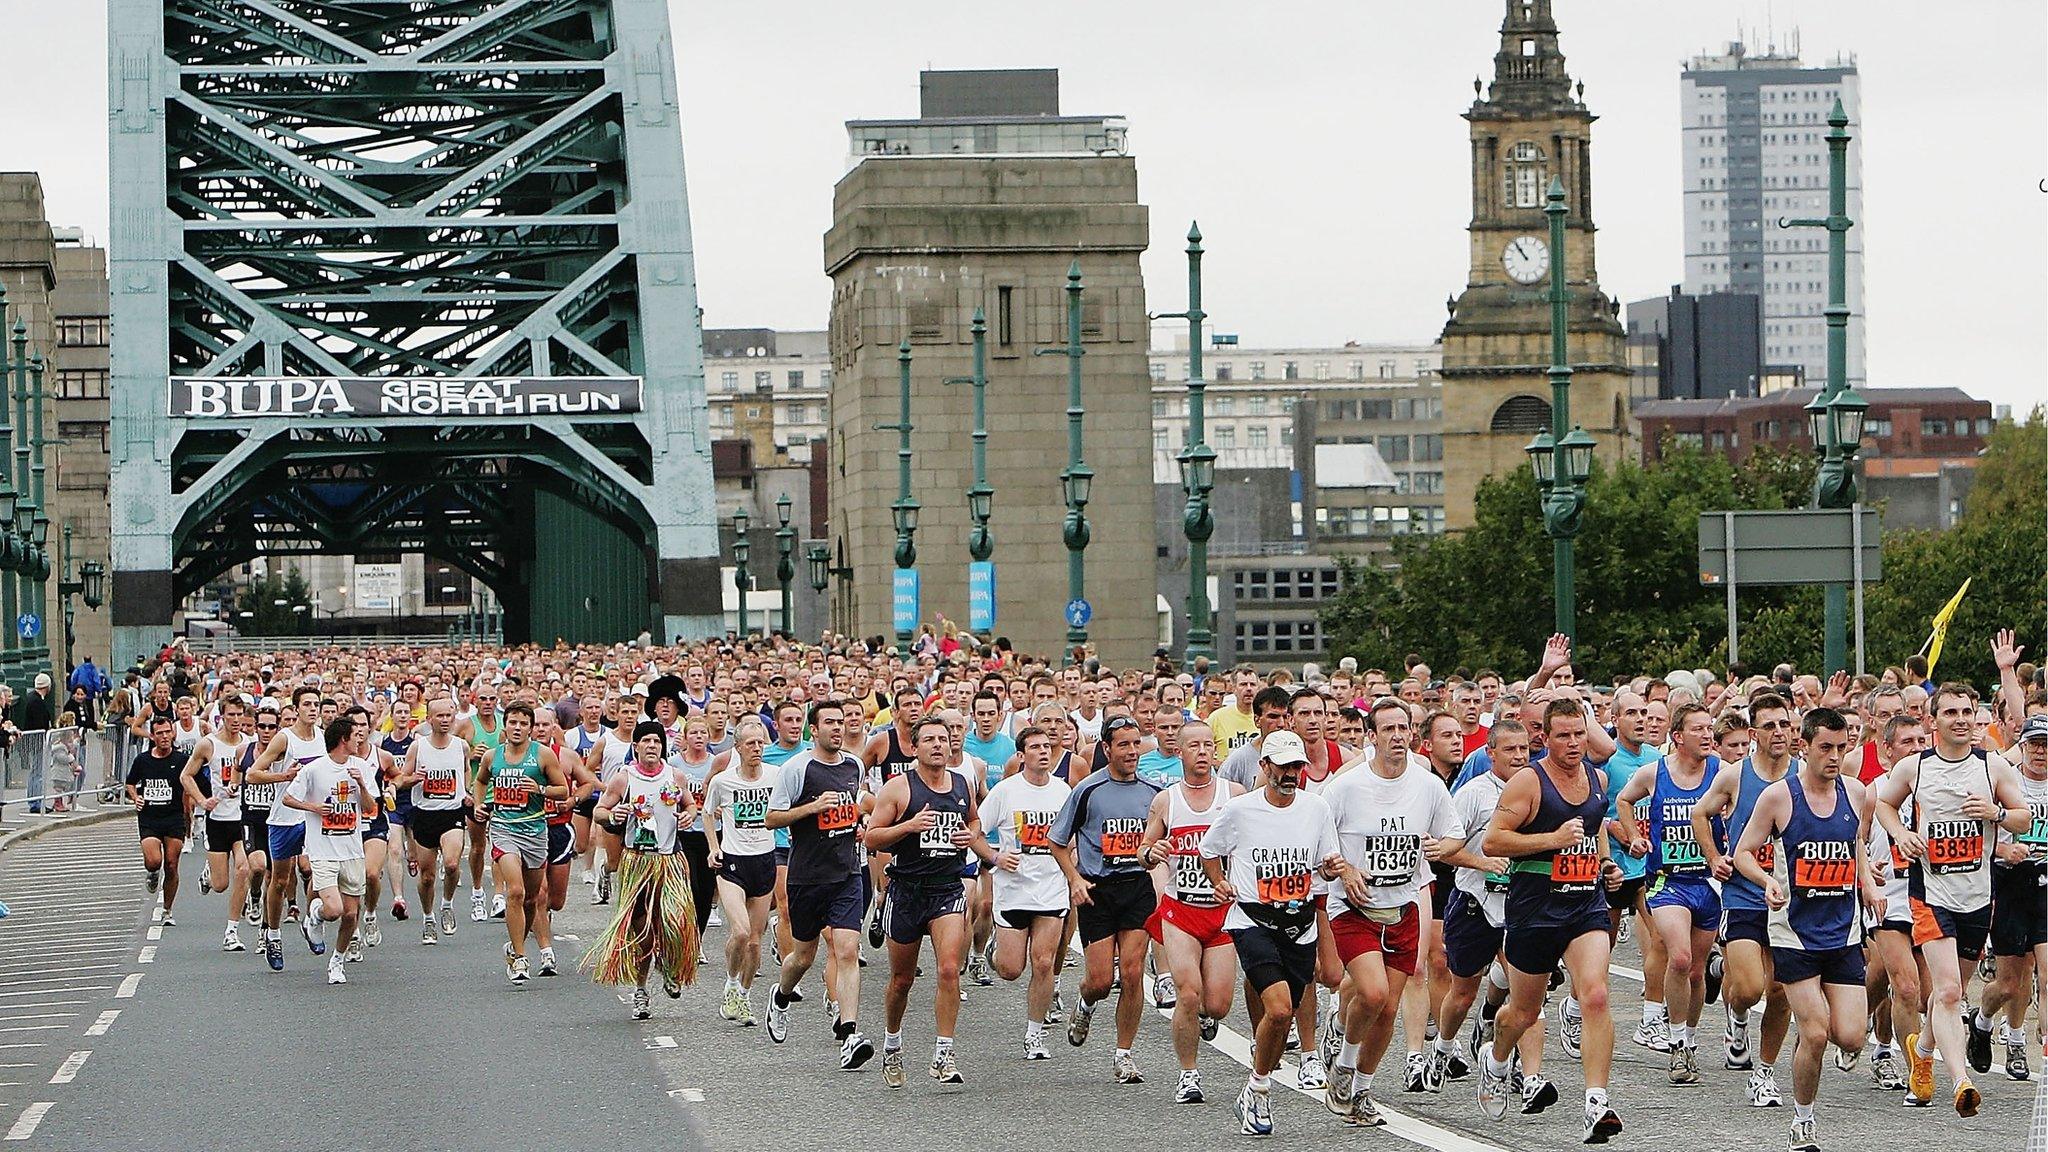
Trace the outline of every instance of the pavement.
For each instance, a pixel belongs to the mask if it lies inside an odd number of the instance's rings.
[[[577,881],[557,922],[564,975],[513,989],[504,980],[501,924],[471,924],[463,891],[457,935],[430,949],[419,944],[420,919],[383,919],[384,941],[335,988],[294,929],[287,927],[287,971],[271,974],[257,952],[221,953],[224,898],[197,892],[197,854],[188,856],[176,927],[164,927],[140,880],[132,826],[120,820],[43,836],[0,855],[0,895],[14,912],[0,923],[0,1139],[42,1149],[173,1149],[232,1141],[307,1151],[372,1147],[693,1149],[829,1147],[880,1140],[893,1147],[1082,1146],[1192,1152],[1237,1139],[1230,1111],[1249,1053],[1242,1007],[1201,1057],[1209,1103],[1177,1107],[1166,1014],[1148,1011],[1136,1049],[1147,1083],[1122,1087],[1110,1081],[1111,1007],[1104,1004],[1087,1047],[1074,1050],[1054,1028],[1050,1062],[1021,1060],[1022,986],[968,987],[957,1044],[964,1086],[930,1082],[932,980],[919,981],[904,1030],[911,1085],[899,1093],[883,1088],[878,1060],[852,1074],[838,1071],[817,972],[783,1046],[718,1017],[723,930],[706,935],[711,962],[678,1002],[657,995],[653,1020],[634,1023],[615,990],[593,986],[573,965],[607,917]],[[1477,1114],[1470,1080],[1449,1084],[1442,1096],[1400,1093],[1398,1053],[1384,1065],[1376,1095],[1393,1120],[1378,1132],[1347,1129],[1314,1098],[1276,1086],[1274,1141],[1298,1148],[1414,1147],[1479,1152],[1575,1146],[1579,1073],[1552,1042],[1546,1063],[1565,1099],[1544,1115],[1491,1122]],[[1617,1053],[1614,1099],[1628,1127],[1615,1146],[1708,1151],[1783,1147],[1791,1110],[1745,1107],[1742,1076],[1719,1068],[1719,1007],[1708,1007],[1701,1086],[1670,1089],[1661,1057],[1624,1042]],[[1824,1071],[1820,1138],[1827,1149],[1927,1146],[1962,1152],[2009,1152],[2024,1146],[2037,1086],[1984,1075],[1985,1110],[1967,1122],[1946,1108],[1903,1110],[1899,1094],[1872,1091],[1866,1063],[1851,1074]],[[1633,947],[1625,946],[1615,957],[1617,1017],[1632,1029],[1640,1008]],[[865,971],[862,1028],[880,1044],[883,960]]]

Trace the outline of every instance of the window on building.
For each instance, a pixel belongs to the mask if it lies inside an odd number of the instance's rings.
[[[1990,436],[1994,429],[1994,420],[1988,417],[1980,417],[1975,421],[1976,434],[1980,436]]]
[[[1395,362],[1392,360],[1384,359],[1379,362],[1378,369],[1378,375],[1380,379],[1389,379],[1393,378],[1395,370]]]
[[[753,378],[754,387],[758,391],[770,391],[772,387],[772,371],[755,371]]]
[[[1216,363],[1214,370],[1214,379],[1218,381],[1229,381],[1233,379],[1233,365],[1227,361]]]
[[[1162,397],[1155,397],[1152,401],[1152,415],[1155,420],[1167,417],[1168,401]]]
[[[1152,434],[1154,452],[1170,451],[1169,430],[1162,427],[1154,427]]]
[[[996,329],[997,345],[1005,347],[1012,345],[1014,328],[1013,303],[1013,287],[1000,285],[997,289],[996,316]]]
[[[1264,361],[1255,360],[1250,362],[1250,379],[1255,381],[1266,379],[1266,366]]]
[[[1421,462],[1439,461],[1443,459],[1443,449],[1442,436],[1438,434],[1419,434],[1414,437],[1414,460]]]
[[[1442,534],[1445,529],[1445,509],[1440,506],[1423,506],[1410,509],[1410,524],[1408,531],[1421,534]]]
[[[1247,441],[1248,447],[1257,448],[1264,448],[1269,446],[1270,430],[1265,424],[1254,424],[1247,427]]]
[[[1411,490],[1411,473],[1403,471],[1394,473],[1395,481],[1395,491],[1399,494],[1408,494]]]
[[[1414,375],[1419,379],[1427,376],[1430,370],[1430,365],[1428,359],[1418,358],[1414,362]]]
[[[1361,360],[1352,360],[1349,365],[1349,375],[1352,380],[1361,380],[1365,379],[1365,363]]]
[[[1247,397],[1247,410],[1250,415],[1258,416],[1267,414],[1269,402],[1269,398],[1262,395]]]
[[[1505,203],[1510,207],[1533,208],[1541,206],[1545,183],[1544,158],[1542,150],[1535,143],[1524,141],[1514,145],[1509,153],[1504,182]]]
[[[1327,380],[1330,376],[1330,365],[1328,360],[1316,360],[1312,366],[1314,380]]]
[[[1390,463],[1409,461],[1410,439],[1407,435],[1385,435],[1378,438],[1377,448],[1382,459]]]
[[[1164,362],[1150,362],[1149,368],[1150,378],[1153,382],[1165,382],[1167,375],[1167,368]]]
[[[104,346],[109,344],[110,318],[102,316],[85,317],[64,317],[57,320],[58,345],[68,347],[81,347]]]
[[[1234,448],[1236,444],[1236,426],[1232,424],[1219,424],[1214,429],[1214,442],[1216,447],[1220,449]]]
[[[1282,447],[1292,447],[1294,442],[1293,428],[1291,424],[1283,424],[1280,428],[1279,440]]]
[[[728,391],[736,391],[738,386],[738,373],[734,371],[723,371],[720,376],[721,387]]]
[[[1444,490],[1443,486],[1444,474],[1439,471],[1418,471],[1413,474],[1414,478],[1413,491],[1418,494],[1441,494]]]
[[[1284,362],[1283,371],[1283,378],[1287,380],[1300,380],[1299,361],[1289,360]]]
[[[109,394],[109,371],[105,369],[61,369],[56,372],[55,381],[56,393],[59,399],[106,399]]]
[[[821,368],[819,371],[819,387],[828,390],[831,388],[833,381],[833,371],[829,368]]]
[[[786,386],[791,390],[803,389],[805,385],[805,372],[801,368],[787,371],[786,378]]]
[[[109,435],[109,423],[105,421],[65,421],[58,424],[58,434],[68,448],[76,447],[82,454],[96,450],[103,455],[110,451]],[[104,475],[99,475],[95,483],[102,488],[105,483]],[[69,468],[60,468],[60,475],[67,475],[75,470]]]
[[[1945,436],[1949,434],[1948,420],[1941,418],[1922,418],[1922,436],[1927,437]]]

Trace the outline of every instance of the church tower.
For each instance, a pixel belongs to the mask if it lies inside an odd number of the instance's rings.
[[[1610,464],[1638,451],[1629,411],[1625,335],[1616,304],[1600,290],[1596,276],[1590,148],[1593,116],[1566,71],[1550,0],[1507,0],[1491,85],[1474,80],[1475,100],[1464,116],[1470,127],[1472,208],[1467,286],[1454,302],[1442,335],[1446,524],[1452,531],[1472,525],[1476,487],[1486,475],[1511,471],[1526,460],[1522,450],[1537,432],[1550,427],[1549,246],[1544,202],[1552,177],[1561,181],[1566,195],[1565,253],[1572,421],[1596,437],[1599,458]]]

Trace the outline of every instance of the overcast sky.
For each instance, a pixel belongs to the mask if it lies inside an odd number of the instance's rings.
[[[919,68],[1059,67],[1064,112],[1125,115],[1154,232],[1146,263],[1153,310],[1184,308],[1183,234],[1198,217],[1208,243],[1204,304],[1222,330],[1238,332],[1246,346],[1433,339],[1464,280],[1469,157],[1463,120],[1475,74],[1489,73],[1503,6],[1496,0],[1289,0],[1285,3],[1038,0],[1006,3],[671,0],[702,305],[709,325],[823,328],[830,293],[820,260],[833,184],[845,170],[845,119],[915,116]],[[1797,34],[1809,64],[1851,51],[1862,73],[1866,248],[1869,377],[1872,386],[1958,385],[1979,396],[2022,407],[2042,401],[2048,312],[2048,162],[2048,5],[2039,0],[1977,0],[1941,5],[1895,0],[1556,0],[1564,53],[1598,120],[1593,151],[1601,285],[1623,301],[1662,293],[1682,278],[1678,73],[1686,59],[1745,33],[1753,51]],[[107,234],[103,9],[87,3],[15,5],[0,62],[0,167],[42,171],[52,219]]]

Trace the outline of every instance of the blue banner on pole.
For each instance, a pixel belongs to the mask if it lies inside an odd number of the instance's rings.
[[[995,628],[996,612],[996,571],[993,561],[970,561],[968,576],[969,629],[979,633]]]
[[[892,624],[896,632],[915,632],[920,618],[920,585],[918,569],[894,569]]]

